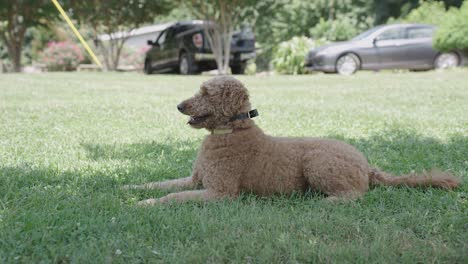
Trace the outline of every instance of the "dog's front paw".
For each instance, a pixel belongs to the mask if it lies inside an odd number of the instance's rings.
[[[148,199],[140,201],[136,204],[139,206],[150,206],[156,204],[158,200],[156,199]]]
[[[161,197],[163,198],[155,199],[149,199],[140,201],[136,204],[139,206],[149,206],[159,204],[164,204],[168,202],[170,200],[166,197]]]
[[[129,185],[125,185],[121,187],[120,186],[121,190],[142,190],[148,188],[145,184],[141,185],[135,185],[131,184]]]
[[[123,190],[128,190],[132,189],[131,186],[132,185],[123,185],[125,186],[121,186],[120,189]]]

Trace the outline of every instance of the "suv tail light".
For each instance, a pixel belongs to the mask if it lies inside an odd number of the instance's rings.
[[[196,33],[198,34],[194,34],[192,38],[193,42],[195,46],[195,47],[200,48],[202,48],[203,44],[203,37],[201,33]]]

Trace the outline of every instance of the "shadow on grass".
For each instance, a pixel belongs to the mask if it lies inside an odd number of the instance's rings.
[[[71,170],[62,171],[56,166],[38,167],[33,164],[23,164],[16,166],[0,166],[0,191],[2,202],[7,203],[27,199],[33,196],[40,200],[51,199],[55,195],[77,196],[81,198],[103,196],[104,194],[113,195],[120,192],[118,187],[130,183],[140,183],[189,176],[197,151],[195,142],[169,141],[165,144],[156,142],[108,145],[83,143],[81,147],[85,149],[87,159],[96,162]],[[136,192],[123,199],[139,196],[139,199],[148,196],[148,192]]]
[[[148,143],[115,144],[100,144],[82,143],[81,145],[86,151],[88,158],[96,161],[113,159],[118,160],[131,160],[135,161],[149,159],[157,159],[163,156],[173,157],[174,159],[192,157],[196,154],[197,146],[195,142],[185,141],[170,141],[167,143],[157,143],[153,141]]]
[[[23,165],[15,167],[0,167],[0,193],[13,195],[3,197],[7,198],[19,197],[13,193],[27,191],[27,195],[36,192],[47,192],[48,188],[62,188],[70,193],[80,192],[90,196],[105,192],[114,193],[118,186],[129,183],[138,183],[190,176],[192,165],[200,142],[168,141],[168,143],[156,143],[156,142],[108,145],[83,143],[81,146],[86,150],[87,158],[97,162],[96,166],[83,167],[73,171],[59,171],[56,167],[38,168],[27,165]],[[397,175],[414,171],[428,170],[434,167],[453,172],[457,177],[466,177],[468,170],[468,137],[461,135],[450,136],[446,142],[401,130],[391,130],[366,138],[351,139],[336,135],[330,136],[347,142],[357,147],[368,158],[371,165]]]
[[[371,165],[395,174],[407,173],[413,171],[427,170],[436,167],[456,173],[466,174],[468,167],[468,137],[460,134],[451,136],[445,141],[423,136],[415,132],[400,130],[389,130],[364,138],[346,138],[340,135],[332,135],[328,137],[342,140],[352,145],[365,154]],[[187,166],[191,168],[190,164],[194,161],[200,143],[191,141],[171,141],[165,144],[152,142],[148,143],[117,144],[113,145],[81,144],[87,153],[88,158],[96,161],[111,160],[128,160],[136,166],[148,163],[152,164],[169,165],[173,167]]]
[[[416,133],[402,130],[390,130],[365,138],[353,139],[335,135],[329,137],[342,140],[354,146],[362,152],[367,157],[370,164],[374,166],[396,175],[413,171],[427,170],[436,167],[445,170],[449,170],[457,174],[462,174],[466,175],[468,168],[468,137],[458,134],[450,136],[445,142],[437,139],[420,135]]]

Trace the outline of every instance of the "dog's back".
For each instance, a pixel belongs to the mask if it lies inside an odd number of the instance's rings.
[[[309,186],[320,191],[326,191],[319,186],[322,179],[317,177],[317,173],[327,176],[322,170],[328,171],[336,174],[337,170],[344,169],[348,172],[352,171],[358,175],[339,174],[347,178],[345,182],[354,177],[359,189],[366,189],[368,185],[367,176],[369,166],[364,156],[353,147],[345,143],[335,140],[312,138],[287,138],[266,136],[258,127],[255,126],[244,131],[226,135],[211,135],[206,138],[202,146],[198,159],[200,165],[196,167],[204,176],[203,183],[206,188],[212,188],[224,190],[231,185],[237,185],[237,191],[251,192],[261,195],[270,195],[274,193],[291,193],[296,191],[303,192]],[[309,183],[312,179],[320,182]]]

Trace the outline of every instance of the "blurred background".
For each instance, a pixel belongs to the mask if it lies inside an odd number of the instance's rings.
[[[315,70],[349,74],[359,69],[377,70],[391,68],[422,70],[465,65],[468,46],[468,1],[458,0],[431,1],[411,0],[370,1],[366,0],[293,0],[181,1],[109,0],[105,1],[87,0],[60,0],[62,6],[97,55],[106,71],[119,71],[170,72],[192,74],[213,70],[218,73],[251,74],[306,74]],[[0,72],[89,71],[100,71],[100,67],[96,66],[50,0],[0,0]],[[316,53],[336,42],[352,40],[352,45],[359,34],[377,26],[393,24],[403,25],[432,26],[427,30],[422,29],[412,38],[421,38],[410,43],[386,43],[399,37],[391,36],[379,45],[376,36],[365,45],[374,50],[361,51],[353,47],[341,48],[329,58],[316,57]],[[419,62],[395,62],[400,57],[407,57],[409,49],[403,50],[401,46],[418,44],[424,46],[424,40],[428,49]],[[385,62],[383,54],[390,44],[403,54],[391,53]],[[407,39],[412,37],[402,31],[400,38]]]

